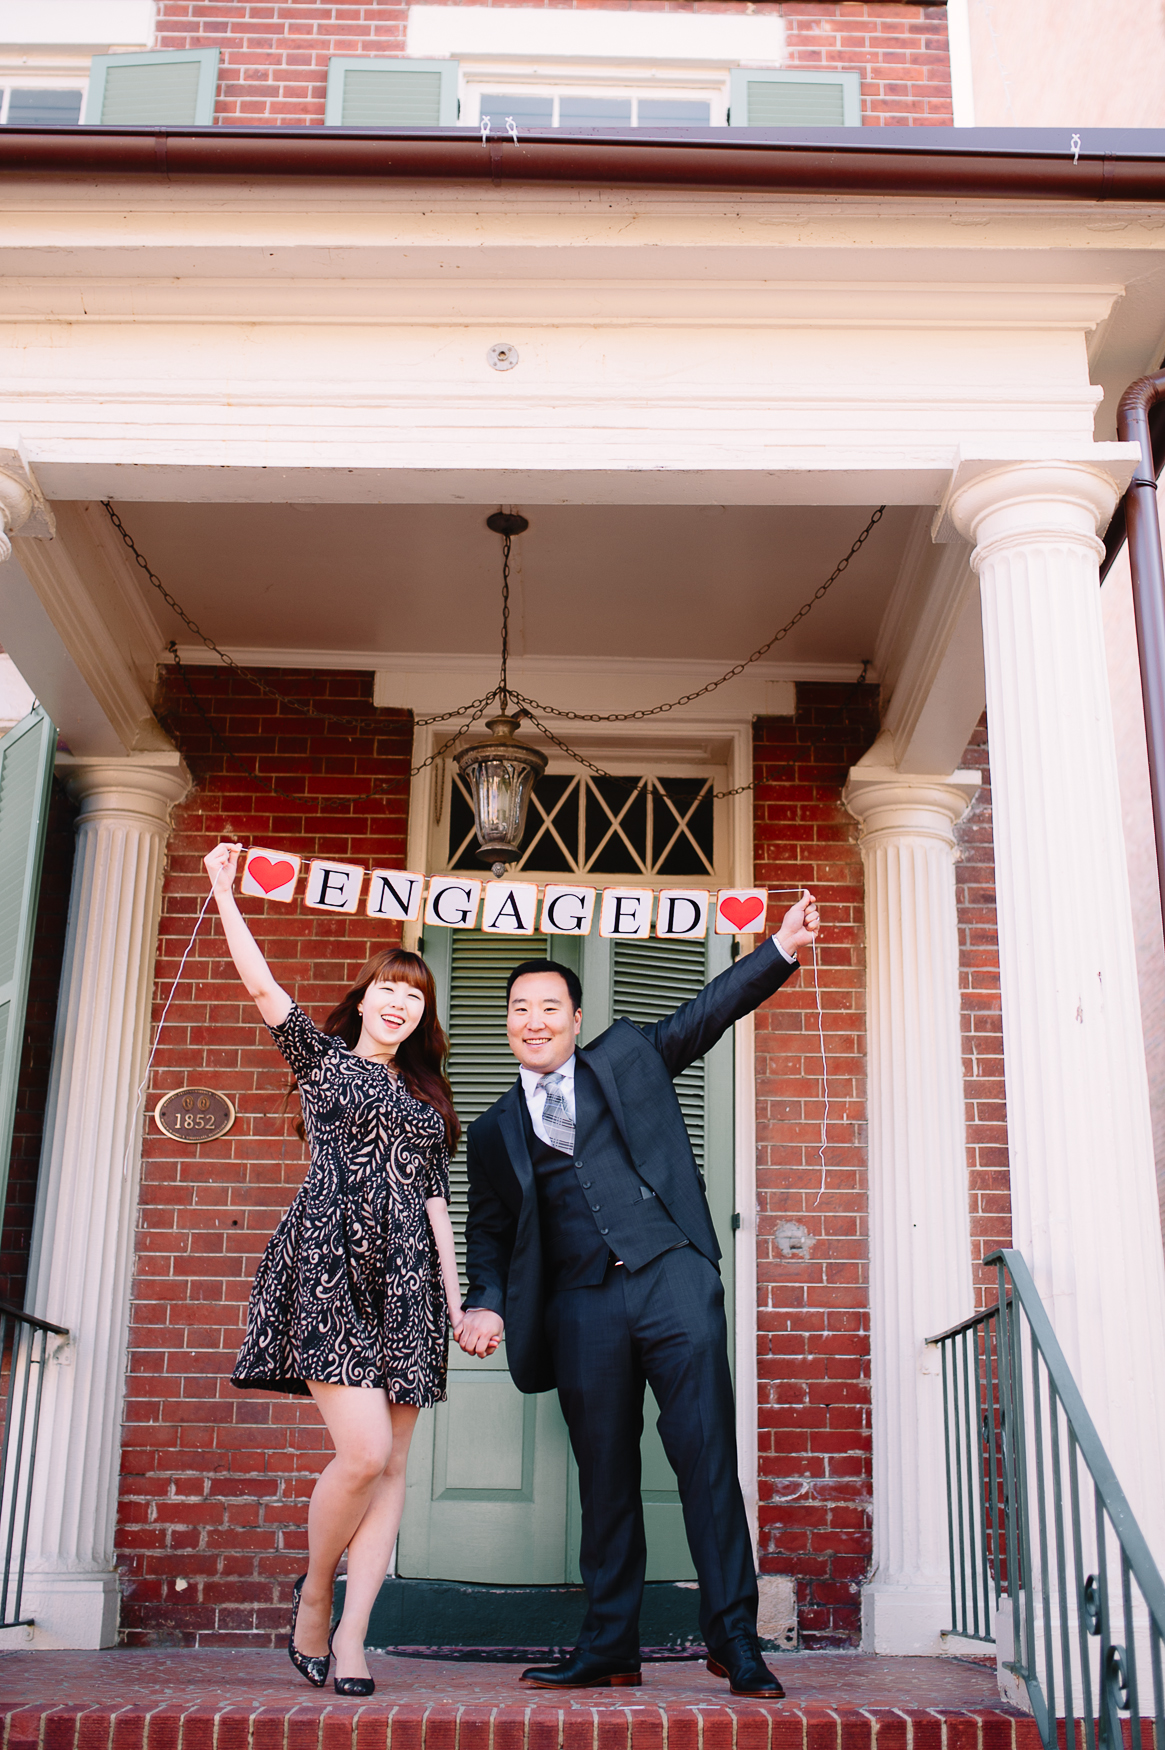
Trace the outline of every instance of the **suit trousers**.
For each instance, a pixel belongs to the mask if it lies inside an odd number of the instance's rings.
[[[646,1540],[640,1488],[640,1455],[645,1385],[650,1384],[659,1407],[658,1426],[665,1452],[677,1476],[687,1538],[700,1583],[700,1631],[711,1648],[741,1630],[755,1635],[758,1595],[749,1528],[737,1473],[734,1400],[728,1362],[723,1284],[716,1270],[693,1246],[686,1245],[666,1253],[633,1273],[612,1261],[601,1284],[553,1292],[546,1306],[547,1333],[554,1359],[560,1401],[579,1469],[582,1518],[580,1564],[589,1606],[577,1646],[600,1660],[639,1665],[639,1618],[646,1568]]]

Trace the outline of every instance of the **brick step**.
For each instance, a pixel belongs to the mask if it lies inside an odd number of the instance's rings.
[[[843,1653],[782,1654],[771,1658],[789,1697],[774,1705],[736,1699],[696,1661],[645,1665],[642,1686],[630,1691],[577,1691],[561,1698],[521,1688],[514,1666],[371,1654],[368,1662],[379,1687],[370,1702],[345,1701],[298,1680],[282,1652],[136,1649],[93,1653],[34,1651],[0,1654],[0,1750],[1040,1750],[1035,1722],[1000,1703],[991,1665],[957,1659],[889,1658]]]

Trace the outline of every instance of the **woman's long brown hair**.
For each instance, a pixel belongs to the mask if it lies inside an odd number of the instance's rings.
[[[443,1070],[449,1044],[437,1016],[436,987],[430,970],[421,956],[400,948],[388,948],[369,960],[362,969],[356,982],[327,1018],[322,1031],[342,1039],[352,1049],[358,1042],[363,1024],[357,1008],[371,984],[378,982],[404,983],[422,992],[425,1006],[421,1023],[397,1048],[394,1065],[406,1087],[418,1099],[432,1106],[443,1119],[449,1152],[455,1151],[462,1130],[453,1105],[452,1090]]]

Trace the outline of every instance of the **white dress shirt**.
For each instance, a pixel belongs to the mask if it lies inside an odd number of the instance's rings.
[[[551,1146],[556,1146],[544,1128],[543,1117],[548,1089],[540,1083],[543,1073],[557,1073],[564,1077],[557,1090],[564,1098],[571,1117],[575,1116],[574,1082],[576,1057],[572,1052],[571,1057],[554,1072],[543,1072],[521,1065],[520,1075],[527,1106],[535,1133],[541,1140]]]
[[[527,1106],[535,1134],[548,1145],[555,1146],[542,1123],[548,1089],[540,1081],[544,1073],[521,1064],[520,1075]],[[575,1117],[575,1104],[574,1087],[576,1058],[574,1053],[556,1072],[564,1078],[557,1090],[562,1094],[571,1117]],[[787,953],[774,934],[772,940],[778,952],[789,964],[798,965],[796,956]]]

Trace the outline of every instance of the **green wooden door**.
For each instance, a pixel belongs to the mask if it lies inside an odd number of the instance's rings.
[[[523,1397],[509,1380],[503,1344],[489,1362],[471,1359],[451,1349],[448,1402],[422,1414],[412,1447],[396,1570],[402,1575],[509,1585],[556,1584],[578,1579],[578,1487],[564,1424],[554,1392]],[[425,930],[424,951],[435,975],[451,1046],[449,1072],[459,1115],[466,1126],[513,1083],[518,1070],[505,1038],[505,978],[518,961],[546,955],[579,970],[584,986],[584,1044],[620,1014],[648,1022],[670,1012],[728,964],[729,941],[713,937],[707,944],[531,937],[520,939],[430,928]],[[698,1160],[705,1172],[712,1211],[723,1248],[727,1306],[732,1309],[733,1113],[732,1041],[730,1035],[676,1083]],[[673,1474],[664,1456],[649,1395],[643,1444],[643,1493],[648,1534],[648,1580],[680,1580],[693,1578]],[[452,1163],[451,1212],[461,1258],[467,1203],[464,1146]]]

